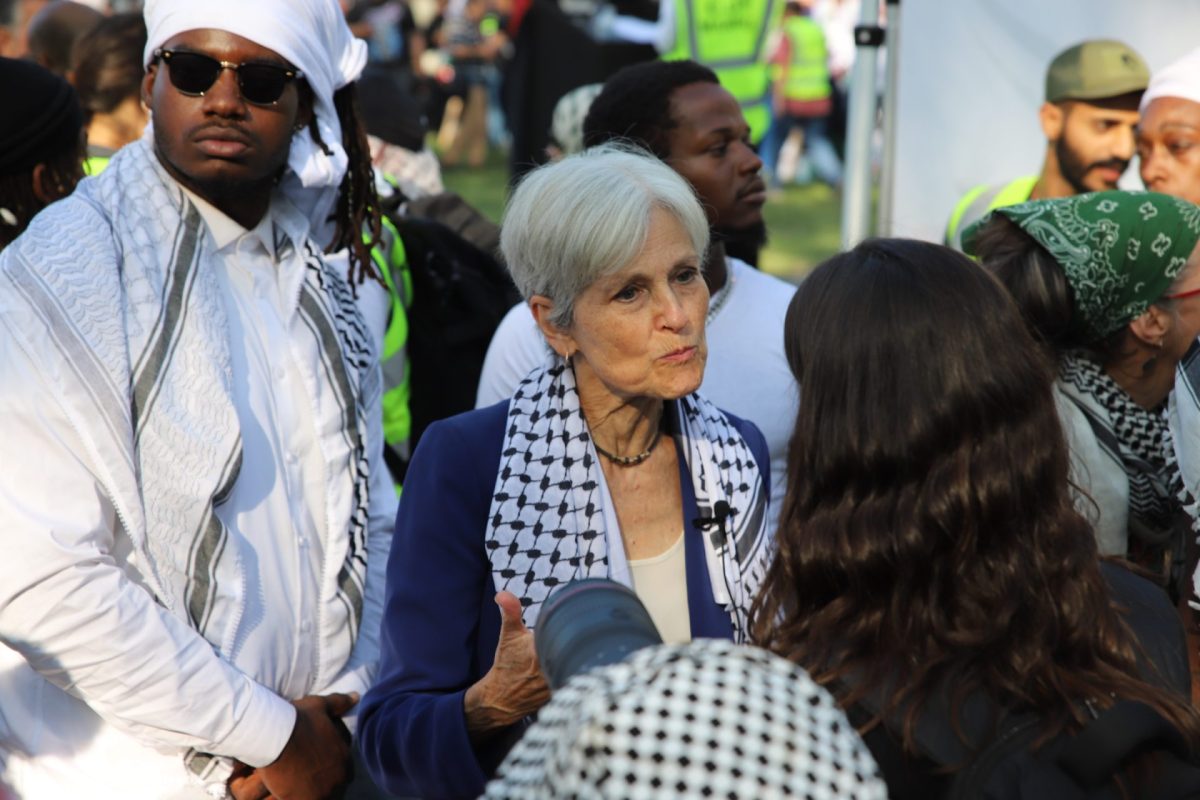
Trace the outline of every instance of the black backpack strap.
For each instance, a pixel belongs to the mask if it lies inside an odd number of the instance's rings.
[[[966,741],[958,736],[951,721],[951,712],[947,698],[932,698],[928,709],[918,717],[913,733],[916,743],[925,756],[940,766],[958,769],[972,763],[984,745],[1001,737],[1010,729],[1021,726],[1031,715],[1009,716],[999,712],[980,693],[965,699],[960,710],[960,725]],[[872,717],[883,717],[885,726],[890,718],[882,713],[886,689],[880,688],[868,693],[856,704]]]
[[[1164,750],[1183,760],[1189,760],[1188,747],[1180,732],[1159,713],[1143,703],[1132,701],[1120,701],[1102,713],[1074,736],[1067,739],[1056,758],[1056,763],[1085,788],[1094,789],[1107,783],[1128,759],[1146,752]]]

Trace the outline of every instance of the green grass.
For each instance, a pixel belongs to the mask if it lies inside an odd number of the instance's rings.
[[[802,186],[787,186],[781,195],[771,195],[764,210],[770,242],[760,258],[760,267],[765,271],[790,280],[799,280],[820,262],[839,251],[840,247],[840,197],[830,188],[821,183]]]
[[[760,265],[763,270],[789,280],[799,280],[820,262],[839,250],[840,236],[839,224],[840,200],[832,190],[820,184],[802,186],[789,186],[781,193],[772,195],[764,209],[770,240],[760,259]],[[490,218],[499,221],[502,215],[507,193],[507,166],[503,155],[493,150],[485,166],[480,168],[459,167],[445,170],[443,177],[447,188],[456,192]]]

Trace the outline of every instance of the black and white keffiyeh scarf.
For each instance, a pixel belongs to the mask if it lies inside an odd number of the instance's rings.
[[[1147,530],[1169,532],[1173,516],[1181,507],[1190,504],[1175,458],[1173,443],[1166,416],[1162,410],[1147,410],[1138,405],[1095,361],[1082,354],[1072,353],[1063,359],[1059,374],[1066,393],[1083,412],[1100,444],[1124,469],[1129,485],[1130,515],[1143,523]]]
[[[623,558],[623,553],[611,553],[605,513],[602,471],[579,402],[573,370],[557,355],[522,381],[510,402],[500,465],[490,510],[486,546],[497,590],[508,590],[521,599],[524,625],[534,627],[542,603],[556,587],[575,579],[621,576],[612,574],[612,560]],[[700,517],[711,517],[719,500],[730,507],[725,540],[715,528],[703,537],[715,601],[729,612],[737,639],[745,639],[750,608],[773,554],[766,531],[767,491],[751,450],[739,432],[715,406],[694,393],[668,404],[664,417],[669,414],[691,478]]]
[[[538,719],[504,760],[483,796],[489,800],[553,800],[557,798],[663,800],[678,798],[781,798],[883,800],[888,794],[874,759],[833,697],[796,665],[760,649],[708,638],[685,645],[664,645],[641,650],[625,661],[574,676],[539,713]]]

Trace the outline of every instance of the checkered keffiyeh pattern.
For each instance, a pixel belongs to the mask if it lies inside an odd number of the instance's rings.
[[[662,800],[669,798],[782,798],[884,800],[887,789],[869,752],[831,696],[797,666],[768,652],[719,640],[699,640],[687,645],[654,647],[638,652],[627,661],[574,677],[539,714],[539,718],[505,760],[483,796],[490,799],[550,800],[554,798]]]
[[[601,487],[603,477],[580,404],[572,367],[554,354],[546,364],[525,377],[510,401],[499,468],[489,512],[485,547],[496,589],[511,592],[521,600],[523,623],[535,628],[542,604],[556,587],[577,579],[610,577],[611,565]],[[730,506],[729,535],[718,544],[711,535],[703,538],[714,602],[728,611],[735,639],[745,641],[751,605],[774,554],[773,538],[767,531],[767,487],[748,444],[722,412],[697,393],[669,403],[664,413],[677,414],[679,439],[700,517],[712,518],[716,502],[723,500]]]

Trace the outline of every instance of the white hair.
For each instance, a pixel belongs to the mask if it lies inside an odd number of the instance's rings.
[[[703,265],[710,231],[704,211],[687,181],[651,153],[626,144],[607,143],[530,172],[515,190],[506,209],[501,235],[501,251],[515,284],[526,300],[535,295],[547,296],[555,305],[551,321],[561,327],[570,326],[575,299],[592,283],[623,268],[633,260],[646,244],[653,209],[665,210],[681,223]]]

